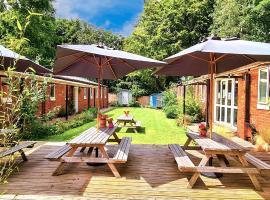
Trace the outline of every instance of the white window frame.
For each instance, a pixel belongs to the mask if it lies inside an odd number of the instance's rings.
[[[257,87],[258,92],[257,95],[258,93],[257,104],[257,109],[270,110],[270,106],[269,101],[270,94],[268,93],[270,93],[269,89],[270,79],[269,74],[270,76],[270,67],[268,66],[258,69],[258,89]],[[267,75],[266,86],[267,91],[265,91],[266,93],[266,102],[261,102],[260,99],[260,86],[261,82],[260,78],[261,74],[261,71],[265,70],[266,70]]]
[[[50,84],[50,92],[49,96],[50,94],[50,99],[51,101],[55,101],[56,99],[56,95],[55,97],[56,92],[56,88],[55,84]],[[53,86],[54,90],[54,93],[52,97],[52,91],[51,91]]]
[[[227,78],[225,79],[216,79],[215,84],[215,98],[214,115],[214,119],[215,123],[221,124],[229,127],[234,129],[238,128],[234,125],[234,111],[235,109],[238,110],[238,106],[235,106],[234,101],[235,103],[235,95],[234,97],[236,81],[235,79],[231,79]],[[220,81],[221,82],[220,87],[222,86],[222,81],[225,82],[225,93],[226,94],[225,101],[225,105],[224,105],[221,103],[217,103],[217,101],[218,81]],[[232,81],[231,96],[231,105],[228,105],[227,92],[228,94],[228,83],[230,79]],[[231,109],[230,118],[231,119],[230,122],[227,122],[227,108],[229,108]],[[224,120],[225,121],[221,121],[222,114],[221,109],[224,108],[225,113]],[[217,108],[218,106],[220,110],[219,115],[219,120],[218,122],[216,114],[217,110]],[[222,101],[222,95],[220,98],[221,100],[219,101]],[[222,90],[221,92],[221,96],[222,94]]]
[[[84,95],[84,99],[87,99],[87,88],[85,86],[83,89]]]

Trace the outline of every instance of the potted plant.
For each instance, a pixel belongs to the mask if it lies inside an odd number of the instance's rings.
[[[124,111],[125,115],[128,116],[130,111],[126,110],[128,111]]]
[[[100,112],[98,115],[100,128],[106,128],[107,127],[106,124],[108,116],[109,115],[102,115]]]
[[[108,126],[109,128],[113,128],[114,127],[113,122],[113,118],[108,118],[107,121],[108,122]]]
[[[206,128],[205,124],[201,123],[199,126],[199,130],[200,136],[205,137],[207,136],[207,126]]]

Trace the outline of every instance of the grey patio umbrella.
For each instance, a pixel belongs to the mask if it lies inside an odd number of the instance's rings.
[[[213,86],[214,78],[214,74],[222,72],[242,66],[258,61],[265,61],[270,60],[270,44],[266,43],[256,42],[234,39],[222,40],[219,38],[213,38],[203,42],[195,45],[180,52],[165,59],[168,64],[154,73],[158,75],[179,76],[196,76],[208,74],[211,74],[210,79],[210,114],[209,118],[210,130],[210,136],[212,135],[213,119],[213,106],[214,90]]]
[[[117,79],[122,77],[136,70],[152,67],[162,66],[167,63],[134,54],[118,50],[115,50],[104,46],[94,45],[58,45],[57,47],[56,60],[54,66],[54,74],[61,75],[97,78],[98,80],[98,111],[100,108],[100,99],[101,95],[100,88],[100,83],[101,79]]]
[[[51,71],[29,59],[16,53],[15,52],[8,49],[1,45],[0,46],[0,69],[4,70],[5,69],[9,67],[15,67],[17,72],[18,71],[20,72],[24,72],[30,67],[34,69],[36,73],[41,74],[52,73]]]

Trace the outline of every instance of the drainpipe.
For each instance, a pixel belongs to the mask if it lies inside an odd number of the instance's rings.
[[[66,86],[66,110],[65,119],[68,120],[68,89],[69,89],[67,84]]]
[[[244,75],[245,85],[245,123],[246,127],[249,127],[250,123],[250,75],[251,74],[247,73]],[[245,139],[247,140],[251,139],[252,135],[251,137],[248,133],[248,129],[244,129],[246,130],[245,133]]]

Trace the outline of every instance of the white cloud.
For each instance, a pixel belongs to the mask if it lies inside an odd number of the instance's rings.
[[[106,9],[110,9],[116,7],[120,3],[119,1],[109,0],[78,0],[74,1],[68,0],[55,0],[54,3],[54,7],[56,10],[56,15],[61,18],[66,18],[70,19],[77,18],[83,13],[84,14],[88,13],[87,14],[86,18],[90,20],[99,14],[102,14],[102,12],[106,12]]]
[[[130,20],[124,23],[121,29],[119,30],[115,30],[115,32],[122,35],[122,36],[126,36],[125,37],[130,35],[133,31],[138,21],[139,17],[139,16],[140,15],[136,16]]]

